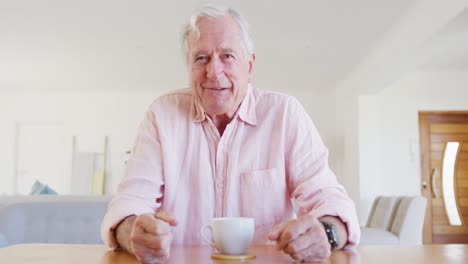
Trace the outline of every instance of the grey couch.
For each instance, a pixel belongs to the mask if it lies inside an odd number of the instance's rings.
[[[100,224],[106,210],[111,197],[91,196],[70,196],[45,195],[41,196],[26,196],[0,197],[0,247],[21,243],[69,243],[92,244],[101,244],[100,231]]]
[[[425,197],[419,196],[380,196],[375,199],[368,221],[365,227],[361,227],[361,245],[418,245],[422,244],[422,234],[427,201]]]

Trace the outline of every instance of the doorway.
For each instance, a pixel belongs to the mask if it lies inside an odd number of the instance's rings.
[[[17,122],[16,127],[16,150],[14,182],[14,193],[19,194],[26,195],[30,194],[33,184],[38,181],[61,194],[69,193],[69,158],[64,130],[63,124],[50,122]]]
[[[462,111],[444,111],[428,112],[419,112],[419,123],[421,150],[421,173],[422,193],[428,200],[423,236],[424,244],[439,244],[468,243],[468,112]]]

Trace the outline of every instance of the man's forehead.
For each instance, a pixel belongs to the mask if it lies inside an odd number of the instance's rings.
[[[224,15],[226,16],[214,17],[202,17],[198,20],[196,24],[200,31],[219,31],[217,32],[226,31],[230,31],[238,33],[239,32],[239,28],[237,23],[233,17],[229,15]]]
[[[223,21],[219,21],[219,23],[214,22],[206,23],[202,23],[198,24],[198,33],[194,32],[190,32],[190,39],[194,41],[203,41],[204,39],[223,38],[225,39],[230,38],[239,38],[241,34],[237,24],[226,23]]]
[[[228,50],[232,51],[240,48],[241,42],[241,33],[237,24],[232,17],[221,17],[217,18],[205,17],[200,19],[197,23],[199,30],[199,35],[192,31],[189,36],[189,44],[192,55],[200,50],[207,49]]]

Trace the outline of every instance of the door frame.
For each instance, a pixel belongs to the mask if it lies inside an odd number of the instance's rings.
[[[40,126],[55,127],[64,128],[64,123],[61,121],[15,121],[15,130],[14,151],[13,178],[13,182],[12,186],[13,194],[18,194],[19,185],[18,183],[20,175],[19,164],[21,154],[20,151],[20,137],[21,129],[27,126]]]
[[[444,122],[457,123],[459,122],[458,116],[463,115],[468,115],[468,111],[419,111],[418,114],[420,139],[421,175],[421,194],[428,200],[423,230],[423,244],[432,244],[432,196],[433,192],[431,182],[431,151],[430,146],[431,146],[429,126],[433,123],[440,123]]]

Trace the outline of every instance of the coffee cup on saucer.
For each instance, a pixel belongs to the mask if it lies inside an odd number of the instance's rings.
[[[203,226],[200,231],[201,237],[208,243],[213,246],[223,255],[245,255],[253,239],[254,231],[254,218],[240,217],[222,217],[212,219],[212,223],[208,225]],[[208,239],[206,235],[207,231],[210,231],[212,239]]]

